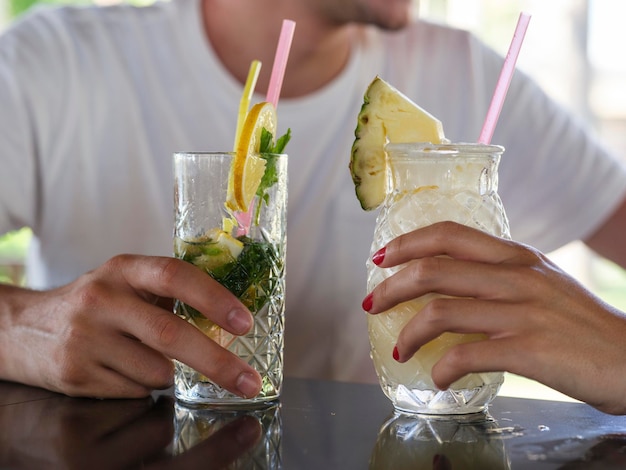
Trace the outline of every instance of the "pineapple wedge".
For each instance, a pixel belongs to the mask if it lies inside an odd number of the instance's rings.
[[[378,76],[369,85],[364,96],[364,101],[359,114],[349,167],[355,187],[357,197],[364,210],[373,210],[382,203],[388,191],[387,174],[387,158],[384,146],[389,142],[394,143],[423,142],[440,143],[445,139],[442,123],[434,117],[414,103],[407,97]]]

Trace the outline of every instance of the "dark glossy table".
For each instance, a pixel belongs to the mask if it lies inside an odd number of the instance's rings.
[[[286,379],[280,404],[265,410],[226,413],[207,410],[192,410],[176,405],[171,391],[155,392],[151,398],[138,400],[96,400],[71,398],[38,389],[0,381],[0,469],[97,469],[140,468],[156,469],[279,468],[290,470],[325,469],[487,469],[626,469],[626,418],[605,415],[584,404],[499,397],[492,403],[488,414],[459,420],[422,418],[394,415],[392,407],[377,385]]]

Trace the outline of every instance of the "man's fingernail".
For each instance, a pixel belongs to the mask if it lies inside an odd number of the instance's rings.
[[[243,334],[249,331],[252,326],[253,322],[253,318],[249,311],[242,309],[234,309],[228,314],[227,321],[232,330],[233,333],[238,334]]]
[[[256,376],[248,372],[244,372],[239,375],[236,382],[236,386],[244,398],[251,398],[255,396],[259,393],[261,386]]]

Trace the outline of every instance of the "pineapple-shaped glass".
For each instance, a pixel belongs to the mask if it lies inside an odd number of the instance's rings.
[[[440,221],[454,221],[503,238],[509,238],[508,220],[497,192],[499,159],[504,150],[501,146],[470,144],[391,144],[387,146],[390,188],[377,219],[371,255],[398,236]],[[484,335],[447,333],[424,345],[408,362],[400,363],[393,359],[392,354],[399,333],[407,322],[438,294],[427,294],[421,297],[402,303],[382,314],[367,316],[372,358],[384,393],[389,397],[395,408],[406,412],[434,414],[463,414],[483,411],[496,395],[503,381],[503,373],[499,372],[469,374],[455,382],[448,390],[440,391],[431,380],[431,368],[448,349],[457,344],[484,339]],[[370,255],[367,263],[368,273],[368,291],[372,291],[379,283],[404,267],[380,268],[372,264]]]

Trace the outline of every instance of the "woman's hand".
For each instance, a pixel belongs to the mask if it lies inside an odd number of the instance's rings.
[[[406,267],[377,286],[364,304],[372,315],[380,313],[401,302],[432,292],[454,297],[434,299],[408,323],[399,335],[396,354],[400,362],[405,362],[424,344],[445,332],[487,334],[487,340],[458,345],[450,349],[432,369],[432,378],[439,388],[444,389],[469,372],[507,371],[534,379],[608,413],[626,415],[626,315],[599,300],[535,249],[450,222],[433,225],[396,238],[374,256],[375,263],[384,268],[406,263]]]
[[[172,313],[172,299],[177,298],[197,309],[211,320],[231,333],[241,336],[251,328],[253,319],[249,311],[221,285],[193,265],[173,258],[121,255],[113,258],[97,269],[82,276],[68,285],[49,291],[33,291],[10,286],[0,286],[0,378],[37,386],[74,396],[107,397],[146,397],[152,389],[167,388],[173,383],[173,359],[177,359],[192,367],[234,393],[249,397],[257,395],[261,386],[260,375],[251,367],[218,345],[193,326]]]

